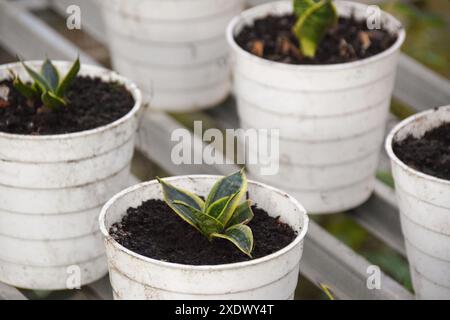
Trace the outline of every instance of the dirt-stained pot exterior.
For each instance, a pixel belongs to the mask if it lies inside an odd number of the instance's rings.
[[[400,210],[402,227],[416,296],[420,299],[450,299],[450,181],[434,177],[415,170],[404,163],[393,153],[392,142],[402,140],[411,133],[414,137],[421,137],[425,132],[437,127],[444,122],[450,122],[450,105],[420,113],[403,121],[394,128],[388,137],[386,143],[386,149],[391,159],[392,169],[395,182],[396,193]]]
[[[223,100],[229,93],[231,85],[229,62],[229,53],[225,37],[225,29],[229,21],[243,9],[244,0],[115,0],[111,1],[101,1],[103,15],[107,31],[109,45],[115,70],[135,80],[143,91],[145,99],[151,100],[151,108],[167,111],[183,112],[211,107]]]
[[[248,186],[249,197],[260,207],[264,209],[272,216],[280,216],[282,221],[288,224],[299,233],[291,244],[277,252],[265,257],[246,262],[212,266],[193,266],[164,262],[142,256],[131,251],[118,244],[108,233],[111,225],[121,220],[129,207],[137,207],[144,201],[151,199],[162,199],[161,185],[154,180],[130,188],[118,194],[105,205],[100,216],[100,227],[105,239],[111,281],[115,299],[292,299],[297,285],[300,261],[303,249],[303,242],[308,226],[308,218],[304,209],[295,199],[281,191],[260,183],[249,181]],[[205,196],[219,177],[206,175],[170,177],[166,181],[177,186]]]
[[[106,274],[107,269],[102,238],[98,228],[98,215],[103,204],[114,194],[129,185],[129,168],[134,148],[134,141],[141,105],[141,93],[134,84],[113,72],[99,67],[82,65],[80,75],[87,75],[99,77],[106,81],[117,81],[124,84],[134,97],[135,105],[127,115],[108,125],[82,132],[58,135],[35,136],[0,133],[0,281],[22,288],[51,290],[56,289],[67,289],[67,278],[80,272],[82,285],[95,281]],[[0,78],[8,78],[10,68],[23,79],[30,79],[20,63],[0,66]],[[67,72],[72,64],[67,62],[55,62],[56,67],[63,73]],[[27,62],[31,68],[38,69],[42,62]]]
[[[404,40],[405,34],[398,20],[385,13],[381,15],[383,26],[398,35],[396,43],[389,49],[372,57],[354,62],[329,65],[292,65],[265,60],[244,50],[235,42],[234,37],[243,27],[258,18],[271,14],[292,13],[292,1],[281,1],[258,6],[243,12],[230,23],[227,33],[228,41],[233,53],[235,91],[242,128],[280,129],[280,169],[277,175],[259,176],[259,166],[248,165],[249,171],[263,181],[286,190],[302,202],[309,213],[332,213],[356,207],[365,201],[372,193],[379,154],[381,147],[395,78],[400,46]],[[348,16],[353,12],[357,18],[365,19],[367,6],[359,3],[335,1],[340,16]]]

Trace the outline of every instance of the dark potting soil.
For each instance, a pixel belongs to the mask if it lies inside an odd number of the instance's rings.
[[[409,136],[405,139],[401,141],[393,143],[393,150],[399,159],[409,166],[419,171],[432,176],[448,180],[450,180],[450,123],[445,123],[438,127],[425,133],[425,135],[419,139]]]
[[[135,102],[131,94],[123,85],[112,82],[105,82],[98,78],[85,77],[79,76],[71,83],[66,95],[68,105],[57,110],[50,110],[43,108],[40,101],[30,102],[15,90],[10,79],[0,81],[0,88],[5,86],[10,89],[6,100],[0,99],[0,132],[30,135],[47,135],[77,132],[92,129],[106,125],[126,115],[133,107]]]
[[[299,43],[292,31],[296,21],[296,16],[292,14],[277,16],[271,15],[255,20],[253,25],[245,26],[235,38],[236,42],[245,50],[268,60],[290,64],[332,64],[349,62],[366,58],[382,52],[392,46],[398,38],[382,28],[379,30],[369,30],[365,20],[357,20],[352,16],[348,18],[340,17],[336,26],[330,29],[320,43],[314,58],[303,57],[299,49]]]
[[[166,203],[160,200],[148,200],[137,208],[129,208],[121,222],[113,225],[110,229],[111,236],[119,243],[125,247],[141,255],[159,260],[190,265],[215,265],[246,261],[251,260],[231,243],[223,239],[215,239],[211,242],[191,226],[184,221],[169,208]],[[296,232],[289,226],[270,216],[263,210],[254,206],[253,210],[255,217],[248,225],[253,231],[255,247],[252,253],[253,259],[263,257],[273,253],[289,245],[296,238]]]

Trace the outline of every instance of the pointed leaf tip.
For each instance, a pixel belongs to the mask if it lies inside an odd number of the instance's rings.
[[[254,243],[253,234],[251,229],[248,226],[240,224],[242,225],[236,225],[229,228],[222,234],[213,234],[212,237],[220,238],[225,239],[230,241],[240,250],[248,256],[252,257],[251,253],[253,249]]]
[[[61,98],[57,96],[51,91],[47,91],[43,93],[41,99],[43,104],[47,107],[53,110],[54,110],[66,105],[66,102]]]
[[[223,177],[218,180],[213,186],[207,198],[206,203],[207,207],[216,201],[225,197],[231,196],[237,192],[242,188],[243,181],[245,180],[245,173],[244,175],[241,169],[240,171],[234,173],[228,176]]]
[[[198,210],[203,211],[204,207],[204,201],[200,197],[195,194],[181,188],[176,187],[172,185],[160,178],[157,178],[158,182],[162,185],[164,197],[164,201],[172,203],[175,201],[179,201],[184,203]]]
[[[78,56],[74,63],[72,65],[68,72],[61,81],[56,90],[56,94],[59,96],[64,96],[65,93],[73,80],[75,79],[79,72],[81,68],[80,61]]]

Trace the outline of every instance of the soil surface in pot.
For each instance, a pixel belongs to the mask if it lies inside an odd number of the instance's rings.
[[[128,249],[141,255],[162,261],[192,265],[211,265],[226,264],[251,260],[230,242],[222,239],[215,239],[211,242],[205,237],[179,217],[162,200],[150,200],[135,208],[129,208],[121,222],[113,225],[110,229],[111,236],[119,243]],[[255,217],[248,225],[253,230],[255,247],[252,253],[254,259],[263,257],[273,253],[289,245],[296,238],[296,232],[289,226],[270,216],[263,210],[254,206],[253,210]]]
[[[405,140],[394,142],[393,145],[393,150],[399,159],[409,166],[419,171],[432,176],[448,180],[450,180],[450,123],[444,123],[444,124],[425,133],[425,135],[419,139],[409,136]]]
[[[299,43],[292,31],[297,19],[295,15],[291,14],[277,16],[271,15],[255,20],[252,25],[245,26],[235,38],[235,41],[245,50],[256,55],[269,60],[290,64],[332,64],[350,62],[370,57],[387,49],[393,45],[398,38],[382,28],[379,30],[369,30],[365,20],[357,20],[352,16],[348,18],[340,17],[336,26],[330,29],[320,43],[314,58],[303,57],[299,49]]]
[[[123,85],[113,82],[105,82],[98,78],[78,76],[71,84],[67,91],[66,97],[68,102],[67,106],[56,110],[43,109],[40,101],[30,102],[15,90],[10,79],[0,81],[0,88],[6,86],[9,90],[8,96],[6,100],[0,98],[0,132],[29,135],[46,135],[72,133],[97,128],[108,124],[124,116],[133,108],[135,101],[131,94]]]

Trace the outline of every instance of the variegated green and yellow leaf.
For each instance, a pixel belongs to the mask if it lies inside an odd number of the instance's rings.
[[[13,85],[16,90],[23,96],[28,99],[31,99],[39,95],[37,91],[33,86],[23,83],[21,79],[19,77],[15,76],[13,80]]]
[[[178,201],[186,204],[202,212],[204,208],[204,201],[198,196],[188,191],[174,186],[157,177],[157,179],[161,185],[163,190],[164,200],[168,203],[173,203],[174,201]]]
[[[220,179],[214,184],[207,198],[206,203],[206,207],[208,207],[213,203],[220,199],[225,197],[229,197],[235,194],[239,191],[245,188],[246,190],[246,178],[243,169],[240,171]]]
[[[225,197],[216,201],[206,208],[206,214],[215,218],[218,218],[221,214],[226,206],[230,198],[231,197]]]
[[[46,79],[41,75],[29,67],[23,62],[22,63],[25,69],[29,75],[34,81],[36,86],[38,87],[40,91],[44,93],[45,92],[51,90],[51,88]]]
[[[220,215],[217,219],[223,224],[226,226],[228,226],[234,212],[241,202],[241,200],[245,194],[247,190],[247,181],[245,178],[245,174],[244,176],[243,182],[241,188],[241,189],[232,196],[227,203],[225,207]]]
[[[307,9],[313,6],[316,2],[313,0],[293,0],[294,15],[298,16],[302,15]]]
[[[71,67],[67,74],[65,76],[61,81],[59,85],[56,90],[56,94],[59,96],[64,96],[64,95],[70,84],[76,77],[81,67],[80,62],[78,57]]]
[[[185,203],[178,201],[174,201],[173,206],[177,209],[177,213],[185,215],[187,210],[190,221],[194,221],[197,227],[203,234],[209,238],[211,234],[216,233],[220,233],[224,230],[224,226],[217,220],[190,206]]]
[[[307,3],[300,5],[298,2],[297,6],[298,8],[302,7],[302,11],[298,11],[300,12],[299,18],[294,27],[294,32],[299,41],[301,50],[304,55],[308,57],[314,57],[318,46],[320,42],[325,35],[328,29],[336,23],[338,15],[335,8],[331,0],[323,0],[316,2],[310,7]]]
[[[41,67],[41,75],[44,77],[51,88],[54,92],[56,90],[59,84],[59,75],[58,71],[51,61],[47,58],[44,62]]]
[[[231,241],[237,248],[250,257],[251,257],[251,253],[253,249],[253,235],[252,231],[248,226],[240,224],[241,225],[234,225],[227,229],[221,234],[212,234],[212,237],[221,238]]]
[[[239,205],[234,212],[228,224],[230,226],[236,225],[239,224],[246,224],[250,222],[253,218],[254,214],[251,208],[251,202],[252,201],[248,200]]]
[[[32,88],[37,92],[37,96],[42,96],[43,92],[41,88],[41,86],[39,86],[35,81],[32,85]]]
[[[198,221],[199,221],[193,211],[191,210],[186,206],[179,203],[177,204],[172,202],[166,202],[169,207],[182,219],[189,224],[201,232],[201,230],[199,226],[198,225]]]
[[[216,238],[222,238],[230,241],[243,252],[251,257],[251,252],[253,248],[253,235],[251,230],[246,224],[253,218],[253,214],[250,201],[240,202],[247,189],[247,181],[244,172],[241,171],[230,176],[221,179],[216,183],[212,189],[212,195],[208,196],[210,205],[208,206],[195,194],[174,186],[166,182],[161,179],[157,178],[162,186],[165,201],[175,213],[202,233],[209,239]],[[231,190],[235,191],[232,195],[228,194]],[[225,195],[219,199],[219,195]]]
[[[47,107],[51,109],[57,109],[61,107],[66,105],[66,102],[61,98],[57,96],[52,92],[51,91],[47,91],[43,93],[41,99],[43,104]]]

